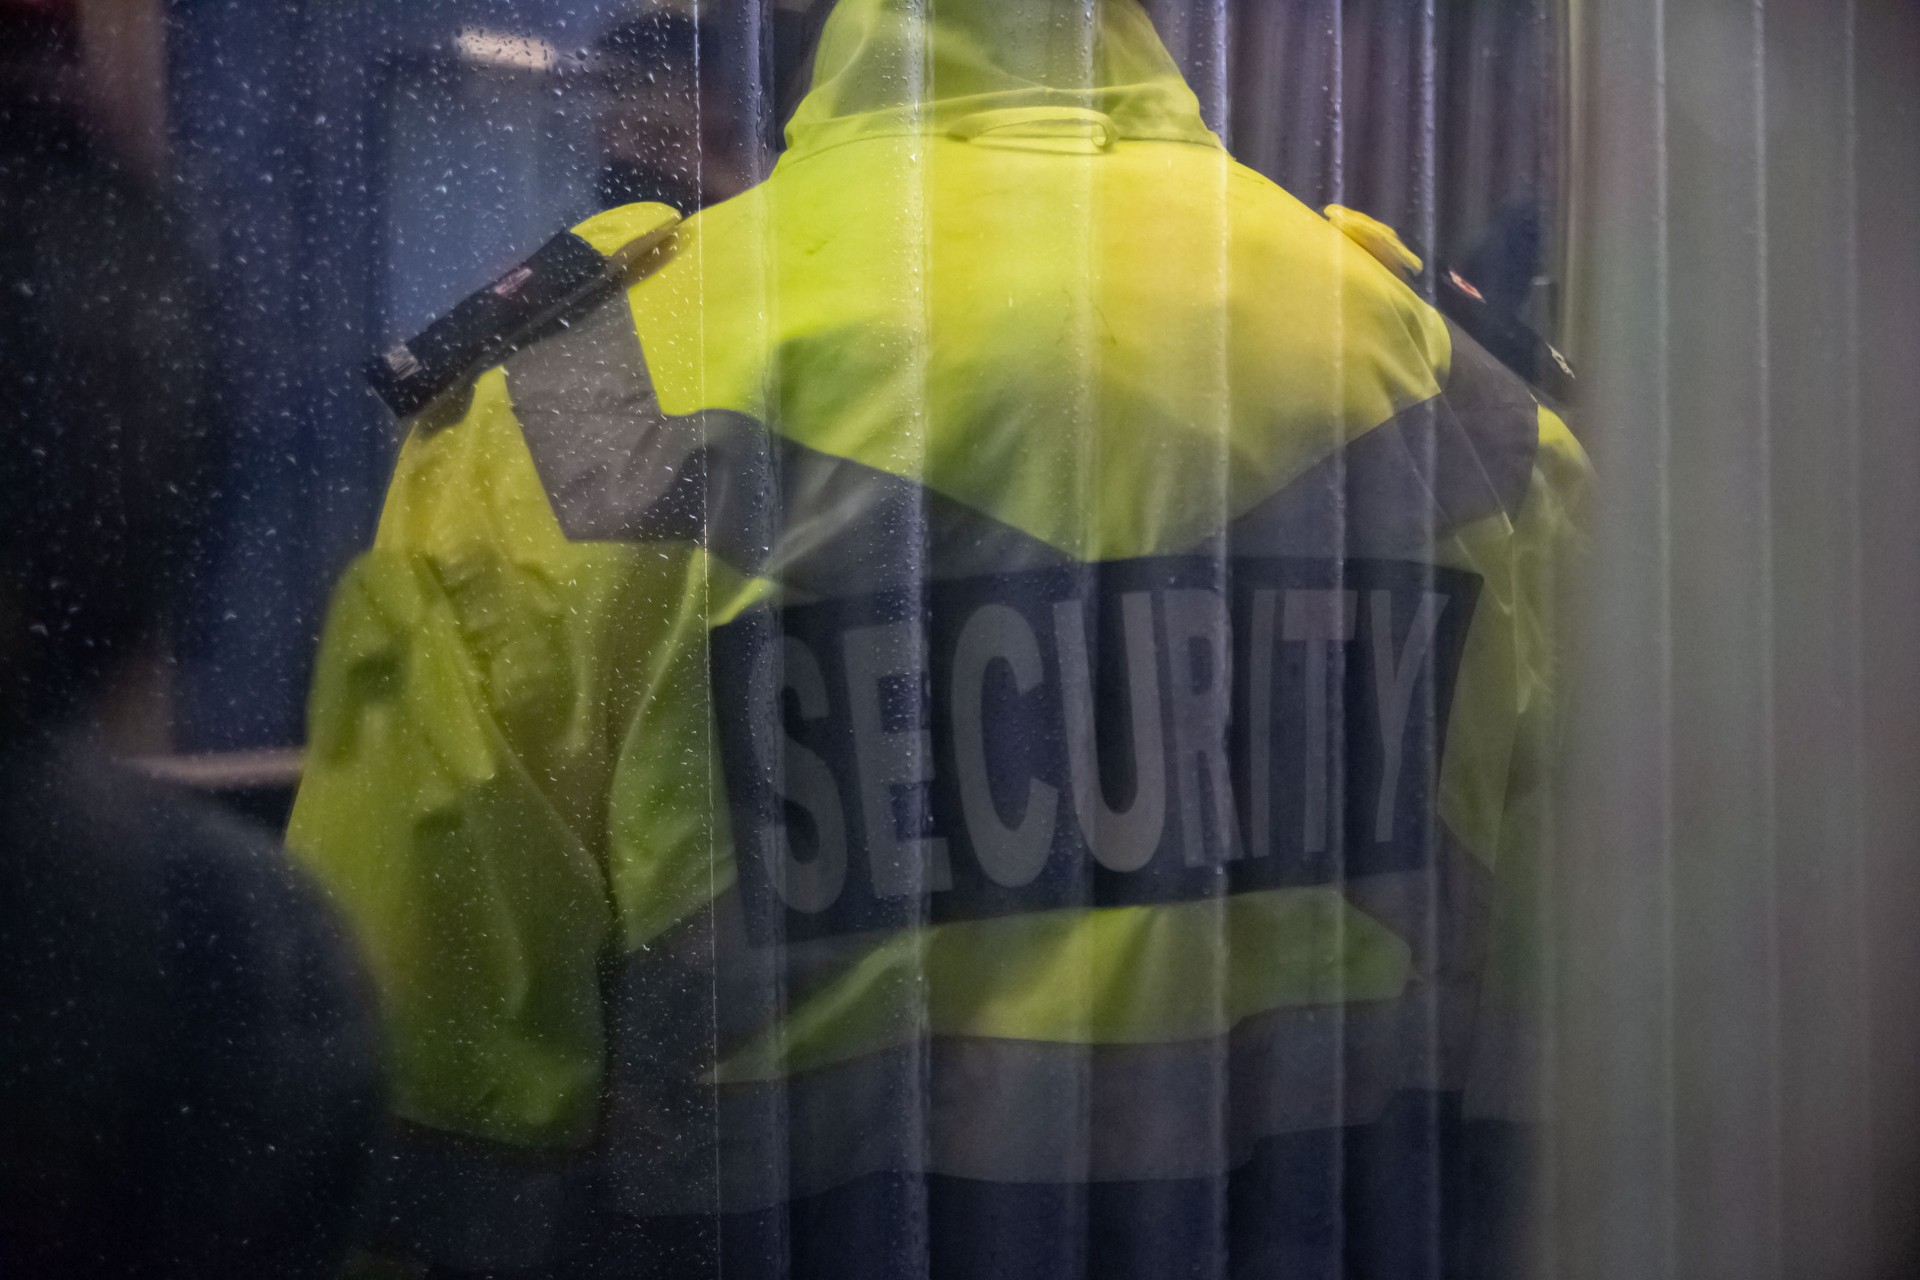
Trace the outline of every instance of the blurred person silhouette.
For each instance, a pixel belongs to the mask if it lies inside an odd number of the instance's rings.
[[[198,300],[203,286],[182,247],[191,237],[163,204],[42,91],[56,76],[0,87],[0,726],[0,1274],[15,1280],[61,1277],[326,1277],[343,1259],[381,1107],[374,1027],[362,971],[325,906],[269,838],[118,763],[101,708],[151,656],[160,619],[187,594],[213,473]]]
[[[384,1246],[453,1274],[589,1277],[1429,1277],[1526,1273],[1507,1246],[1526,1126],[1537,1120],[1538,905],[1556,704],[1554,584],[1586,481],[1586,459],[1558,415],[1409,286],[1421,263],[1386,227],[1343,210],[1330,221],[1230,158],[1136,0],[841,0],[826,22],[783,155],[767,180],[684,221],[662,203],[625,204],[563,233],[370,368],[372,384],[409,428],[373,543],[338,584],[312,688],[310,756],[289,839],[353,919],[369,953],[393,1045],[397,1131]]]
[[[595,45],[590,60],[603,97],[597,122],[604,159],[597,186],[604,207],[640,202],[662,202],[686,214],[737,195],[752,183],[757,159],[754,112],[717,64],[712,38],[693,16],[670,7],[650,7],[610,29]]]

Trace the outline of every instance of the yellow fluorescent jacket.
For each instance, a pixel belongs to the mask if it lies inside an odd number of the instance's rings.
[[[1488,1110],[1525,1106],[1482,1082],[1528,1002],[1553,675],[1549,596],[1586,464],[1564,426],[1354,241],[1226,153],[1132,0],[1063,24],[1041,0],[943,1],[929,20],[903,0],[841,0],[777,168],[762,185],[680,224],[630,288],[479,376],[455,421],[415,427],[400,456],[375,542],[341,581],[323,637],[292,843],[352,918],[380,981],[400,1115],[429,1129],[528,1148],[618,1150],[635,1208],[764,1203],[878,1167],[916,1166],[985,1177],[1169,1176],[1228,1164],[1265,1132],[1359,1119],[1395,1086],[1478,1089]],[[1144,1061],[1212,1060],[1289,1044],[1238,1134],[1179,1150],[1083,1120]],[[924,1099],[923,1141],[851,1146],[833,1122],[896,1063],[963,1054],[970,1085]],[[600,214],[577,233],[608,253],[672,216],[656,205]],[[772,1089],[821,1091],[792,1105],[794,1158],[752,1104]],[[1029,752],[995,716],[1046,739]],[[1428,744],[1388,763],[1383,740]],[[1416,1005],[1445,1030],[1413,1036]],[[1155,698],[1161,721],[1125,720]]]

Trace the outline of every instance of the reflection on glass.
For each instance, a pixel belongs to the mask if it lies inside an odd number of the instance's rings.
[[[769,177],[716,204],[735,176],[701,142],[737,128],[702,111],[694,24],[656,16],[599,42],[599,83],[646,64],[649,88],[599,106],[598,136],[635,197],[580,223],[381,356],[374,384],[409,425],[375,539],[337,588],[318,657],[305,776],[289,839],[353,922],[380,982],[398,1114],[386,1251],[451,1267],[619,1274],[617,1260],[670,1252],[682,1274],[1062,1275],[1514,1272],[1527,1127],[1538,1120],[1540,941],[1528,889],[1542,873],[1558,678],[1551,600],[1585,485],[1585,457],[1559,416],[1477,341],[1496,304],[1359,213],[1331,221],[1232,160],[1146,12],[1127,2],[1067,13],[1039,0],[842,0],[828,17]]]
[[[1913,544],[1919,181],[1910,128],[1920,14],[1876,0],[1721,7],[1547,0],[774,0],[447,0],[404,6],[0,0],[0,1271],[8,1275],[699,1276],[1892,1276],[1912,1272],[1915,1016]]]

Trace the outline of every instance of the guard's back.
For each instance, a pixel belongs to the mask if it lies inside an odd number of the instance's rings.
[[[1234,1275],[1434,1272],[1459,1207],[1462,1119],[1525,1120],[1533,951],[1523,893],[1541,854],[1538,794],[1551,715],[1550,575],[1583,464],[1563,425],[1363,248],[1225,153],[1133,0],[1061,10],[1042,0],[843,0],[827,27],[787,151],[768,182],[683,224],[631,289],[520,349],[478,382],[462,421],[409,443],[365,579],[366,615],[330,627],[330,650],[380,652],[394,616],[456,619],[433,653],[466,674],[407,696],[460,702],[459,729],[404,750],[471,776],[389,796],[370,709],[392,675],[321,677],[346,710],[323,717],[295,836],[384,922],[406,895],[442,895],[456,865],[490,866],[446,917],[508,920],[427,953],[391,929],[388,989],[420,1011],[403,1044],[403,1108],[418,1121],[522,1144],[576,1144],[600,1242],[625,1221],[648,1250],[676,1223],[717,1232],[701,1265],[732,1275]],[[580,229],[591,242],[638,215],[618,210]]]

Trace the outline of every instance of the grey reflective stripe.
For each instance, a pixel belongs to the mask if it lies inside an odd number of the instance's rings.
[[[1225,537],[1229,554],[1425,559],[1438,542],[1470,524],[1497,514],[1516,516],[1528,493],[1538,441],[1538,408],[1523,382],[1449,322],[1453,356],[1443,393],[1399,413],[1327,457],[1229,525]]]
[[[678,417],[661,409],[625,299],[616,296],[554,334],[517,352],[505,365],[509,391],[527,443],[564,533],[576,540],[681,540],[699,543],[738,568],[810,594],[844,594],[909,581],[1066,564],[1067,556],[1042,541],[910,479],[815,450],[777,435],[751,416],[730,410],[705,410]]]
[[[728,1087],[724,1105],[748,1112],[775,1095],[788,1111],[790,1187],[764,1189],[802,1196],[879,1169],[935,1172],[991,1181],[1066,1183],[1187,1177],[1218,1173],[1242,1161],[1260,1137],[1371,1119],[1384,1107],[1395,1082],[1378,1068],[1393,1040],[1397,1008],[1318,1008],[1285,1011],[1250,1020],[1228,1036],[1186,1043],[1114,1046],[977,1038],[939,1038],[913,1048],[879,1053],[775,1084]],[[731,1144],[734,1174],[743,1200],[755,1189],[740,1144]]]
[[[1383,873],[1347,885],[1348,900],[1404,937],[1413,950],[1414,982],[1394,1001],[1275,1010],[1246,1020],[1222,1037],[1168,1044],[1099,1045],[978,1037],[934,1037],[773,1081],[718,1086],[705,1083],[715,1050],[741,1043],[782,1016],[790,990],[818,991],[826,978],[855,964],[869,943],[843,938],[803,944],[786,956],[749,945],[736,890],[627,961],[610,985],[608,1098],[598,1145],[602,1194],[626,1213],[681,1214],[759,1209],[877,1172],[933,1172],[995,1181],[1069,1182],[1202,1176],[1232,1169],[1269,1135],[1368,1122],[1402,1089],[1460,1090],[1480,1048],[1473,1039],[1489,891],[1485,870],[1443,833],[1436,873]]]
[[[1460,1068],[1422,1050],[1431,1023],[1464,1017],[1452,993],[1418,989],[1390,1003],[1281,1010],[1246,1020],[1228,1036],[1173,1044],[1099,1045],[943,1036],[771,1083],[726,1086],[720,1091],[722,1210],[743,1211],[822,1191],[872,1172],[932,1172],[987,1181],[1072,1183],[1183,1178],[1219,1174],[1247,1160],[1257,1142],[1274,1135],[1370,1122],[1399,1089],[1447,1087]]]
[[[577,1203],[576,1183],[586,1174],[586,1157],[559,1152],[526,1150],[402,1124],[377,1147],[373,1183],[368,1193],[376,1245],[443,1267],[464,1271],[522,1270],[546,1262],[563,1228],[563,1218]]]

